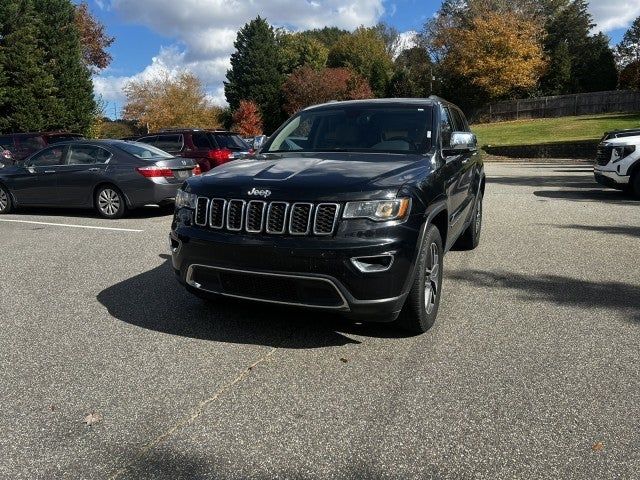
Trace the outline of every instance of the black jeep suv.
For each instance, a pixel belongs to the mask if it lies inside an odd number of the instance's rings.
[[[444,253],[456,243],[463,248],[476,248],[480,238],[485,175],[474,137],[462,112],[452,104],[433,96],[428,99],[395,99],[337,102],[307,108],[290,119],[267,141],[255,159],[231,162],[185,182],[178,193],[170,237],[173,267],[181,282],[195,295],[207,299],[223,296],[344,312],[363,321],[393,321],[412,332],[424,332],[433,325],[440,303]]]

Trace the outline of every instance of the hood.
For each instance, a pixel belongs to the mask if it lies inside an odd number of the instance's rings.
[[[640,135],[636,136],[630,136],[626,137],[614,138],[607,140],[603,141],[601,145],[608,146],[619,146],[636,145],[636,146],[640,145]]]
[[[316,154],[273,154],[261,155],[255,159],[229,162],[189,181],[191,191],[200,195],[252,199],[269,198],[270,200],[303,201],[332,201],[354,199],[365,199],[396,194],[401,186],[419,176],[425,176],[425,169],[432,168],[428,157],[417,155],[368,154],[350,153],[329,153],[320,155]]]

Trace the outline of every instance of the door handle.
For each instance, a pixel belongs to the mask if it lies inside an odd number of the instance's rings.
[[[54,170],[45,170],[44,173],[56,173],[56,171]]]
[[[101,170],[98,168],[91,168],[87,170],[90,172],[97,172]]]

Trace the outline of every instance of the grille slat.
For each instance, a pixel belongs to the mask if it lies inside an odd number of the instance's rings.
[[[246,201],[241,199],[231,199],[198,197],[197,206],[195,214],[195,224],[202,227],[208,227],[219,230],[227,230],[233,232],[245,232],[255,234],[285,235],[283,234],[302,236],[306,235],[327,236],[334,234],[340,211],[340,205],[335,203],[324,203],[316,204],[304,202],[299,202],[291,204],[281,201],[270,202],[259,200]]]
[[[289,208],[289,204],[285,202],[271,202],[268,208],[267,215],[267,223],[266,232],[272,234],[283,234],[286,230],[286,225],[287,213]]]
[[[222,229],[224,226],[224,217],[226,202],[227,201],[223,199],[215,198],[211,200],[209,210],[209,223],[210,227],[217,229]]]
[[[339,205],[337,204],[322,203],[317,206],[315,215],[313,232],[317,235],[332,235],[339,212]]]
[[[597,151],[597,158],[596,160],[597,164],[602,166],[606,165],[610,162],[612,154],[613,148],[612,146],[600,146]]]
[[[209,203],[209,199],[205,197],[198,197],[197,200],[195,220],[196,225],[201,226],[206,226],[207,222],[207,215]]]

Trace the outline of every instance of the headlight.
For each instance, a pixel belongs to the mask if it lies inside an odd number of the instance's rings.
[[[636,147],[632,145],[627,146],[615,147],[613,149],[611,161],[614,163],[623,159],[635,152]]]
[[[175,203],[176,209],[183,208],[189,208],[195,210],[197,205],[197,195],[185,192],[186,191],[179,189],[176,194]]]
[[[348,219],[361,218],[365,218],[377,221],[385,221],[403,219],[407,217],[410,211],[411,203],[411,198],[401,198],[400,199],[354,202],[347,202],[344,212],[343,218]]]

